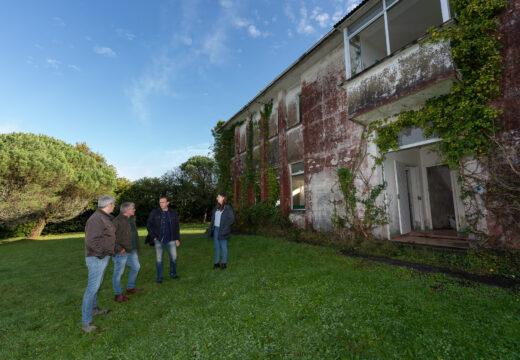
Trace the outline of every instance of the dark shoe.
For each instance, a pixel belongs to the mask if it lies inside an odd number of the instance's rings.
[[[213,268],[214,270],[218,268],[220,268],[220,263],[215,263],[217,264],[214,264]]]
[[[155,281],[159,284],[162,284],[162,280],[157,280]]]
[[[120,294],[115,296],[115,301],[119,303],[125,302],[130,300],[128,299],[130,298],[128,298],[122,294]]]
[[[227,268],[226,263],[223,263],[221,266],[221,270],[223,270]]]
[[[107,314],[111,311],[109,309],[105,310],[102,310],[98,308],[94,308],[93,311],[93,315],[96,316],[102,316]]]
[[[136,288],[132,288],[134,289],[126,290],[125,295],[129,295],[141,292],[144,290],[142,289]]]
[[[179,280],[180,278],[180,276],[176,275],[172,276],[171,277],[170,275],[171,279]]]
[[[87,323],[89,324],[83,324],[82,327],[82,331],[85,331],[83,332],[88,333],[94,330],[96,330],[99,328],[91,323]]]

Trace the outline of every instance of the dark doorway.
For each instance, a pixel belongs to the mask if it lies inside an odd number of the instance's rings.
[[[455,216],[450,170],[447,165],[427,167],[427,176],[433,229],[456,229]]]

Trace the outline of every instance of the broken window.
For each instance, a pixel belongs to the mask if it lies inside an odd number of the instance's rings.
[[[300,163],[295,163],[290,165],[291,169],[291,178],[292,200],[292,210],[304,210],[305,208],[304,180],[304,171],[303,162],[298,162]]]
[[[418,38],[426,32],[429,27],[438,26],[450,18],[448,0],[374,0],[367,3],[367,10],[360,16],[356,18],[354,13],[352,22],[344,28],[347,74],[348,78],[375,64],[387,56]]]

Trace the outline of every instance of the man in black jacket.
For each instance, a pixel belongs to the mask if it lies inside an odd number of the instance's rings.
[[[169,203],[167,197],[161,197],[159,200],[160,207],[152,210],[148,218],[147,223],[148,234],[154,242],[156,253],[157,282],[162,284],[163,276],[163,252],[164,246],[168,250],[170,261],[170,277],[173,279],[180,279],[176,272],[177,258],[177,253],[176,249],[180,244],[180,232],[178,216],[175,211],[169,207]]]

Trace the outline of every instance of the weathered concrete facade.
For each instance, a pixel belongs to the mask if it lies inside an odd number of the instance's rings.
[[[233,173],[235,184],[235,203],[240,199],[240,177],[246,170],[246,164],[251,114],[256,124],[253,139],[254,166],[260,174],[261,199],[265,199],[268,193],[265,164],[275,168],[279,176],[280,190],[280,210],[299,226],[318,231],[331,230],[334,210],[341,210],[343,199],[339,190],[337,172],[339,168],[350,167],[359,150],[363,131],[370,122],[392,117],[401,111],[420,108],[428,98],[449,92],[458,75],[447,43],[429,44],[423,33],[393,52],[388,40],[396,41],[396,35],[387,37],[385,57],[363,65],[360,54],[363,49],[353,51],[351,46],[365,46],[364,31],[372,26],[364,17],[382,0],[365,0],[324,37],[229,120],[228,124],[246,120],[235,132],[235,156],[233,160]],[[466,205],[460,199],[460,188],[457,182],[457,172],[444,166],[440,157],[429,150],[429,145],[440,139],[425,139],[421,131],[411,130],[402,134],[401,150],[390,153],[382,166],[376,166],[369,156],[361,166],[362,175],[370,178],[370,184],[377,185],[384,181],[387,185],[386,192],[378,202],[386,206],[390,224],[376,231],[376,235],[385,238],[414,231],[428,231],[439,229],[459,231],[465,227]],[[509,143],[520,145],[520,45],[520,0],[510,0],[511,6],[500,15],[504,46],[505,69],[502,84],[503,97],[497,100],[496,105],[504,108],[505,127],[503,133]],[[451,26],[448,0],[439,0],[438,26]],[[504,231],[491,216],[480,230],[495,232]],[[410,0],[391,1],[396,11],[382,7],[381,14],[386,10],[390,18]],[[269,119],[261,119],[262,103],[273,101],[273,111]],[[246,202],[252,205],[255,201],[252,189],[248,189]],[[369,155],[379,155],[375,144],[367,145]],[[357,58],[362,69],[355,74],[352,64]],[[520,163],[520,154],[516,146],[515,162]],[[264,121],[268,121],[268,135],[264,134]]]

